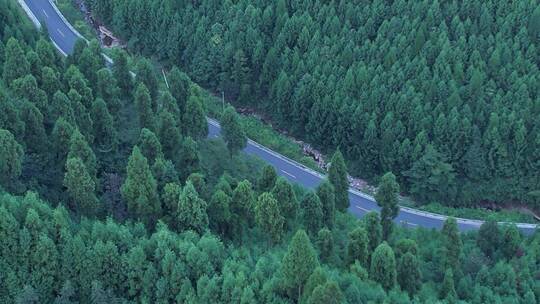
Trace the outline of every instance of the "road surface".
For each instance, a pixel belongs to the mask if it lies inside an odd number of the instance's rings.
[[[51,39],[55,45],[64,55],[72,52],[75,42],[80,36],[65,19],[50,0],[18,0],[32,20],[37,20],[46,25]],[[278,174],[307,188],[314,188],[323,180],[324,176],[257,143],[250,140],[244,151],[249,154],[257,156],[275,167]],[[440,229],[445,221],[445,216],[402,207],[395,221],[399,225],[410,227],[419,227]],[[376,211],[380,209],[372,197],[351,189],[349,193],[350,205],[349,211],[357,217],[361,217],[371,211]],[[460,231],[466,231],[478,229],[483,221],[463,219],[458,218],[457,221]],[[219,122],[209,119],[209,137],[219,136],[220,132]],[[521,231],[527,234],[531,234],[536,230],[536,225],[519,223],[518,226]]]

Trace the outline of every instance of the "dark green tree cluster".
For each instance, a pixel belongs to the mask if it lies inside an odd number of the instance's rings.
[[[223,92],[238,105],[254,107],[264,112],[279,126],[327,151],[340,147],[354,174],[367,178],[375,178],[393,171],[403,188],[424,202],[438,201],[443,204],[466,206],[482,201],[521,201],[539,207],[540,138],[539,109],[538,105],[540,8],[536,0],[526,0],[517,5],[510,1],[461,0],[457,1],[304,1],[184,1],[90,0],[89,4],[95,16],[110,26],[129,42],[133,51],[154,55],[166,62],[179,65],[198,83],[213,90]],[[341,190],[336,188],[336,206],[341,209]]]

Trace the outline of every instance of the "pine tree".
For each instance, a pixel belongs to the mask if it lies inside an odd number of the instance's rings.
[[[223,114],[221,123],[223,138],[231,155],[235,154],[246,147],[247,143],[247,138],[239,120],[238,115],[233,108],[229,106],[225,110]]]
[[[390,290],[395,286],[397,273],[396,272],[396,263],[394,253],[391,247],[385,242],[384,242],[378,246],[372,256],[371,260],[370,277],[375,281],[380,284],[386,290]]]
[[[121,50],[117,50],[113,59],[114,63],[112,69],[114,78],[115,78],[123,96],[127,97],[131,96],[133,87],[133,83],[131,74],[128,67],[127,56],[125,52]]]
[[[25,126],[24,143],[27,151],[34,152],[39,152],[47,150],[47,137],[44,126],[43,117],[42,113],[30,102],[23,102],[21,112],[21,120],[24,121]]]
[[[241,223],[246,221],[248,224],[253,217],[253,213],[255,209],[255,195],[253,190],[252,185],[247,179],[243,181],[239,182],[233,192],[231,203],[231,211],[233,214],[233,222]]]
[[[63,184],[67,189],[67,191],[73,203],[73,209],[81,215],[89,216],[93,216],[99,213],[100,209],[99,202],[95,194],[95,190],[96,186],[92,177],[89,173],[83,161],[77,157],[70,157],[66,163],[66,171]]]
[[[373,252],[377,246],[381,243],[382,239],[382,228],[380,219],[378,213],[374,211],[367,213],[362,220],[363,220],[364,224],[364,228],[365,228],[368,236],[369,242],[368,251]]]
[[[457,270],[459,266],[459,260],[462,248],[462,244],[458,229],[456,220],[453,218],[448,218],[445,222],[442,229],[442,233],[445,238],[445,268],[449,268]]]
[[[182,193],[180,196],[177,211],[177,219],[179,227],[183,230],[193,230],[199,233],[203,233],[208,227],[209,221],[207,213],[207,203],[200,198],[193,185],[191,182],[187,182],[183,189]]]
[[[493,257],[494,253],[500,247],[501,234],[497,223],[493,217],[489,217],[480,227],[477,235],[476,242],[477,245],[487,257]]]
[[[192,95],[188,100],[186,105],[184,114],[182,120],[183,125],[182,126],[183,134],[190,137],[194,139],[201,139],[205,138],[208,134],[208,125],[203,108],[200,99]]]
[[[303,211],[303,222],[306,229],[310,235],[313,235],[319,231],[323,226],[323,211],[321,202],[319,198],[313,191],[308,191],[304,196],[300,204],[301,208]]]
[[[91,114],[91,118],[93,122],[93,134],[95,139],[94,144],[98,146],[100,150],[107,151],[113,150],[116,148],[118,141],[118,137],[116,129],[115,129],[112,115],[109,112],[106,104],[101,98],[97,98],[92,105]]]
[[[521,235],[516,225],[514,224],[506,226],[502,234],[502,237],[500,245],[501,252],[505,258],[509,260],[513,258],[516,254],[518,250],[521,243]]]
[[[330,167],[328,171],[328,178],[330,182],[334,187],[335,193],[335,203],[337,210],[344,212],[349,208],[349,196],[348,192],[349,188],[349,184],[347,174],[347,168],[343,156],[338,149],[334,154],[331,160]]]
[[[412,253],[408,252],[400,258],[398,262],[397,275],[397,280],[402,289],[407,292],[409,296],[413,296],[420,288],[421,284],[421,274],[419,266],[418,259]]]
[[[154,71],[152,63],[146,58],[141,58],[138,62],[136,66],[136,73],[135,82],[144,84],[148,89],[152,100],[156,101],[158,97],[158,81]],[[154,106],[154,102],[152,108],[155,113],[157,110],[157,102]]]
[[[323,223],[327,228],[333,228],[335,219],[335,196],[334,189],[331,183],[325,180],[317,187],[316,193],[320,200],[322,205],[323,219]]]
[[[367,264],[369,255],[368,248],[369,243],[367,234],[365,229],[361,227],[358,227],[349,233],[349,241],[347,247],[347,258],[348,264],[352,264],[357,260],[364,268]]]
[[[230,211],[230,203],[231,199],[226,193],[221,190],[217,190],[213,195],[210,201],[208,211],[208,215],[211,226],[215,227],[215,229],[221,233],[225,233],[227,229],[227,225],[229,225],[231,216]]]
[[[200,162],[201,156],[200,156],[198,144],[191,137],[186,137],[182,140],[178,154],[174,159],[174,160],[179,171],[180,177],[183,180],[187,178],[191,174],[197,172],[201,169]]]
[[[143,83],[139,83],[135,91],[134,95],[135,107],[136,105],[139,120],[139,124],[141,128],[145,128],[153,130],[155,126],[154,121],[154,113],[152,110],[152,102],[151,97],[147,88]]]
[[[270,193],[264,192],[258,198],[254,208],[255,220],[260,229],[269,235],[270,239],[274,242],[278,242],[281,238],[283,234],[284,230],[284,217],[281,215],[278,203],[275,199]]]
[[[158,158],[162,157],[162,148],[158,138],[150,129],[143,128],[140,133],[137,146],[139,146],[142,154],[149,160],[149,162],[153,164]]]
[[[395,175],[390,172],[384,175],[381,179],[375,198],[377,203],[381,208],[381,223],[383,231],[383,239],[388,240],[389,237],[392,231],[393,224],[392,220],[398,215],[399,209],[398,202],[399,186],[396,181]]]
[[[299,204],[292,186],[285,178],[279,177],[275,183],[275,185],[272,190],[271,193],[278,203],[280,207],[280,211],[287,221],[288,220],[294,222],[296,219]]]
[[[454,278],[453,274],[452,269],[448,268],[445,273],[440,293],[440,296],[442,299],[446,299],[449,303],[453,303],[457,301],[457,296],[455,288]]]
[[[116,80],[113,76],[109,69],[104,68],[97,71],[96,96],[102,99],[106,102],[108,108],[112,113],[116,114],[120,109],[121,104],[119,99],[120,93],[120,89],[117,84]]]
[[[71,136],[69,145],[70,145],[68,154],[66,158],[79,158],[83,163],[87,172],[94,181],[98,180],[97,179],[97,166],[96,157],[93,151],[88,144],[84,136],[75,128]]]
[[[48,302],[52,297],[53,293],[57,291],[57,287],[59,275],[58,271],[59,255],[55,244],[49,237],[42,233],[39,237],[31,254],[31,258],[30,281],[32,286],[36,286],[36,289],[39,293],[41,298]]]
[[[127,203],[128,211],[135,217],[139,218],[144,221],[147,225],[152,226],[160,215],[161,211],[161,207],[157,191],[157,184],[150,170],[147,159],[142,154],[139,148],[135,146],[128,161],[127,170],[127,176],[121,188],[122,196]]]
[[[281,265],[281,270],[283,274],[284,285],[291,289],[297,291],[297,299],[299,300],[304,286],[309,277],[317,267],[319,263],[314,249],[309,238],[304,230],[298,230],[293,237],[289,245],[287,252],[283,258]]]
[[[258,190],[262,192],[267,192],[272,190],[272,189],[275,185],[277,177],[277,174],[273,166],[269,165],[265,165],[262,170],[262,172],[258,180]]]
[[[333,254],[334,250],[334,241],[332,233],[327,227],[323,228],[318,232],[317,237],[316,244],[320,254],[320,259],[323,261],[328,261]]]
[[[156,134],[161,142],[163,148],[163,152],[166,158],[170,159],[175,160],[177,159],[180,146],[181,142],[181,136],[180,131],[174,118],[171,113],[164,110],[159,113],[157,126],[157,130]]]
[[[313,292],[308,301],[309,304],[338,304],[343,303],[344,297],[338,284],[334,281],[329,280],[325,283],[315,288]]]
[[[16,79],[24,76],[30,73],[30,66],[27,60],[23,50],[20,45],[18,40],[12,37],[7,42],[5,47],[5,51],[3,67],[3,79],[6,84],[11,85],[12,81]]]
[[[172,96],[173,96],[177,103],[180,113],[185,113],[186,106],[188,99],[190,95],[190,80],[188,76],[184,73],[180,71],[176,66],[170,72],[167,79],[169,84],[169,89]]]
[[[16,181],[21,174],[22,170],[22,165],[24,154],[22,146],[16,141],[14,136],[8,131],[0,128],[0,185],[5,187],[8,189],[15,185]]]

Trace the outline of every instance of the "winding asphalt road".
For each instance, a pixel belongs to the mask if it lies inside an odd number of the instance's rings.
[[[34,23],[39,27],[39,22],[46,25],[51,39],[60,52],[66,55],[72,52],[75,42],[81,36],[65,19],[50,0],[18,0]],[[275,167],[278,174],[285,177],[291,181],[308,188],[314,188],[323,180],[324,176],[261,145],[253,141],[249,140],[248,144],[244,151],[249,154],[257,156]],[[399,214],[395,220],[396,224],[408,227],[419,227],[440,229],[447,216],[424,212],[408,208],[401,207]],[[350,188],[349,195],[351,204],[349,210],[354,215],[361,217],[370,211],[376,211],[380,209],[373,198]],[[460,231],[477,230],[483,221],[463,219],[458,218],[457,220]],[[209,119],[209,137],[219,137],[221,128],[217,121]],[[533,224],[525,224],[519,223],[518,228],[526,234],[532,234],[537,226]]]

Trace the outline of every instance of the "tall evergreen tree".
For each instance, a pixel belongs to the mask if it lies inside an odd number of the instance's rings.
[[[185,111],[182,120],[183,125],[182,128],[184,134],[193,138],[194,139],[201,139],[205,138],[208,134],[208,125],[202,105],[198,97],[193,96],[189,98],[185,107]]]
[[[0,184],[8,189],[15,185],[16,181],[21,174],[22,170],[22,165],[24,154],[22,146],[16,141],[14,136],[8,131],[0,128]]]
[[[118,85],[121,91],[123,97],[127,97],[131,96],[133,87],[133,82],[131,74],[128,65],[127,56],[125,52],[121,50],[117,50],[113,57],[114,63],[112,69],[114,78],[115,78]]]
[[[369,243],[367,234],[365,229],[361,227],[358,227],[349,233],[349,241],[347,247],[347,258],[348,264],[352,264],[357,260],[363,267],[367,266],[369,254],[368,247]]]
[[[319,265],[316,253],[307,234],[302,230],[298,230],[293,237],[289,245],[287,252],[283,258],[281,265],[281,271],[283,274],[284,285],[296,292],[295,298],[300,299],[304,285],[316,267]]]
[[[187,182],[184,187],[178,203],[177,214],[178,226],[183,230],[188,230],[190,229],[200,233],[204,232],[208,227],[209,222],[207,212],[207,203],[200,198],[193,185],[191,182]]]
[[[379,216],[377,212],[372,211],[367,213],[363,218],[364,226],[366,230],[368,236],[369,242],[368,251],[373,252],[377,246],[381,243],[383,234],[382,233],[382,229],[381,222]]]
[[[280,209],[278,203],[275,199],[270,193],[264,192],[258,198],[256,203],[254,212],[255,216],[255,220],[260,229],[269,235],[270,239],[274,242],[279,241],[283,235],[284,229],[284,223],[285,221],[283,216],[280,212]]]
[[[300,204],[302,211],[303,219],[303,223],[307,230],[310,235],[315,235],[323,226],[323,211],[321,202],[318,196],[312,191],[308,191],[304,196]]]
[[[144,84],[148,89],[152,100],[157,102],[158,94],[158,81],[152,64],[147,58],[142,58],[137,62],[136,69],[136,73],[135,82]],[[157,110],[157,103],[153,103],[153,107],[152,108],[155,113]]]
[[[414,295],[419,289],[421,285],[421,274],[419,266],[418,259],[412,253],[408,252],[400,258],[398,262],[397,275],[397,280],[402,289],[407,292],[410,296]]]
[[[12,81],[16,79],[24,76],[30,73],[30,66],[27,60],[23,50],[20,45],[18,40],[12,37],[6,42],[3,67],[3,78],[6,84],[11,85]]]
[[[462,248],[462,244],[458,229],[456,220],[453,218],[448,218],[443,225],[442,232],[445,238],[445,268],[449,268],[457,270],[459,266],[459,260]]]
[[[381,208],[381,223],[383,231],[383,239],[387,240],[389,237],[392,231],[393,224],[392,220],[396,217],[399,211],[398,201],[399,187],[396,181],[395,175],[390,172],[384,175],[381,179],[375,198],[376,202]]]
[[[142,219],[148,225],[153,225],[161,213],[161,207],[157,191],[157,184],[150,170],[147,159],[142,154],[139,148],[135,146],[128,161],[127,170],[127,176],[121,188],[122,197],[126,200],[129,212],[135,217]]]
[[[239,121],[238,115],[233,108],[229,106],[225,110],[222,116],[221,124],[222,130],[223,138],[231,155],[235,154],[244,148],[247,144],[247,138],[243,129]]]
[[[143,83],[139,83],[135,91],[134,96],[134,100],[137,110],[139,120],[139,124],[141,128],[146,128],[152,130],[155,128],[154,113],[152,109],[152,102],[151,97],[147,88]]]
[[[322,205],[323,219],[323,224],[329,228],[333,228],[335,219],[335,193],[333,186],[326,179],[318,186],[316,191],[317,195],[320,199]]]
[[[299,204],[291,184],[284,178],[279,177],[275,183],[275,185],[272,190],[271,193],[278,203],[280,207],[280,211],[283,216],[288,220],[293,222],[296,220],[297,212],[299,208]]]
[[[396,272],[396,263],[394,253],[391,247],[385,242],[384,242],[378,246],[372,256],[371,261],[370,276],[373,280],[377,282],[386,290],[390,290],[395,286],[397,273]]]
[[[67,160],[66,165],[66,171],[63,184],[66,188],[72,202],[73,209],[81,215],[88,216],[93,216],[99,213],[100,209],[99,202],[95,194],[95,190],[96,186],[92,177],[88,172],[84,162],[79,157],[72,157]]]
[[[342,211],[342,212],[347,210],[349,206],[349,196],[348,192],[349,188],[349,184],[347,174],[347,168],[343,156],[338,149],[334,154],[331,160],[330,167],[328,171],[328,178],[330,182],[334,187],[335,191],[335,203],[337,210]]]
[[[270,165],[265,165],[262,170],[262,172],[258,180],[258,190],[262,192],[267,192],[271,190],[275,185],[277,178],[277,174],[274,167]]]

